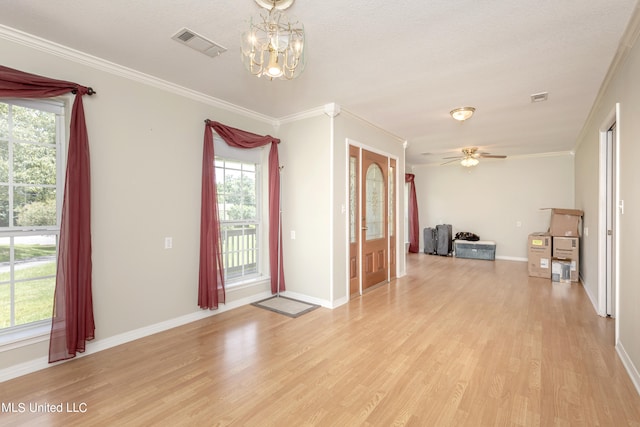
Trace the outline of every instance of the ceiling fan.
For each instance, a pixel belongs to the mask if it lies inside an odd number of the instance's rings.
[[[474,166],[478,164],[480,158],[496,158],[503,159],[508,156],[502,155],[491,155],[490,153],[478,151],[478,147],[470,147],[462,149],[462,156],[446,157],[442,160],[449,160],[441,165],[444,165],[460,160],[461,165],[466,167],[470,167]]]

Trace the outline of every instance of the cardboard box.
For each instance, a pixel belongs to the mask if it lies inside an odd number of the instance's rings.
[[[583,215],[583,211],[572,209],[561,209],[553,208],[551,211],[551,216],[549,232],[552,236],[571,237],[580,237],[579,228],[580,220]]]
[[[528,268],[529,276],[551,279],[551,270],[552,238],[549,233],[533,233],[528,236]]]
[[[579,237],[553,237],[553,245],[552,254],[553,258],[563,259],[571,261],[571,282],[579,282]]]
[[[571,283],[571,268],[572,260],[552,258],[552,271],[551,278],[553,282],[567,283]]]

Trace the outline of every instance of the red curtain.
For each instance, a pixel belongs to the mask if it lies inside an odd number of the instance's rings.
[[[212,129],[230,146],[238,148],[255,148],[271,144],[269,156],[269,243],[271,282],[271,290],[274,294],[285,289],[282,252],[282,235],[279,224],[280,216],[280,172],[278,154],[279,139],[269,136],[262,136],[224,125],[218,122],[206,120],[205,125],[203,159],[201,220],[200,253],[199,292],[199,306],[204,309],[217,309],[219,301],[223,303],[225,297],[219,221],[215,183],[213,135]]]
[[[419,233],[418,212],[418,208],[415,187],[415,174],[405,174],[405,183],[409,183],[408,215],[409,239],[409,252],[414,253],[419,253]]]
[[[72,92],[76,95],[72,109],[69,144],[58,251],[57,269],[49,353],[50,363],[75,357],[77,352],[84,352],[86,341],[94,338],[95,327],[93,314],[90,209],[90,164],[88,140],[82,96],[95,93],[92,89],[70,82],[51,79],[0,66],[0,97],[42,98],[57,96]]]

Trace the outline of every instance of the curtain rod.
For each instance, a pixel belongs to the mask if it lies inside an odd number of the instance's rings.
[[[90,96],[97,93],[92,87],[88,87],[87,90],[87,94]],[[73,89],[71,92],[74,94],[77,94],[77,89]]]

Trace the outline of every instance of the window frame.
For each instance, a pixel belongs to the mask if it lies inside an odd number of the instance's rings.
[[[68,109],[68,103],[62,98],[33,99],[1,98],[0,103],[39,110],[55,114],[55,144],[50,144],[27,141],[37,146],[55,146],[56,152],[56,183],[54,187],[56,192],[56,224],[44,226],[20,226],[14,225],[13,206],[14,199],[12,189],[8,193],[9,211],[8,226],[0,228],[0,238],[9,238],[9,263],[10,279],[1,285],[10,285],[11,323],[15,323],[15,284],[31,280],[40,280],[52,276],[43,276],[27,279],[15,279],[15,238],[34,236],[55,236],[55,263],[57,264],[63,198],[66,161],[66,140]],[[32,322],[0,328],[0,351],[4,351],[45,340],[50,331],[51,315],[47,318]],[[10,133],[1,139],[8,144],[8,160],[11,161],[14,149],[12,144],[23,141],[17,140]],[[7,187],[14,188],[13,174],[9,173]],[[9,117],[9,126],[12,121]]]
[[[264,224],[262,186],[263,186],[262,171],[262,162],[260,158],[260,149],[255,153],[249,153],[255,150],[247,150],[231,149],[227,145],[227,149],[218,150],[216,146],[216,152],[222,152],[215,155],[214,164],[214,171],[216,172],[221,168],[217,164],[218,161],[223,161],[225,165],[222,170],[227,170],[226,166],[226,162],[251,165],[254,167],[255,179],[255,190],[256,210],[255,219],[233,220],[227,220],[223,219],[222,209],[219,209],[221,238],[224,238],[224,227],[230,225],[244,226],[249,225],[255,225],[255,236],[256,268],[254,272],[234,277],[228,277],[225,267],[224,274],[226,287],[231,288],[251,283],[263,279],[264,239]],[[215,136],[214,143],[225,144],[219,137]],[[224,251],[222,254],[223,265],[226,259]],[[217,194],[220,195],[219,187],[217,187]],[[216,177],[216,186],[218,182],[218,178]]]

